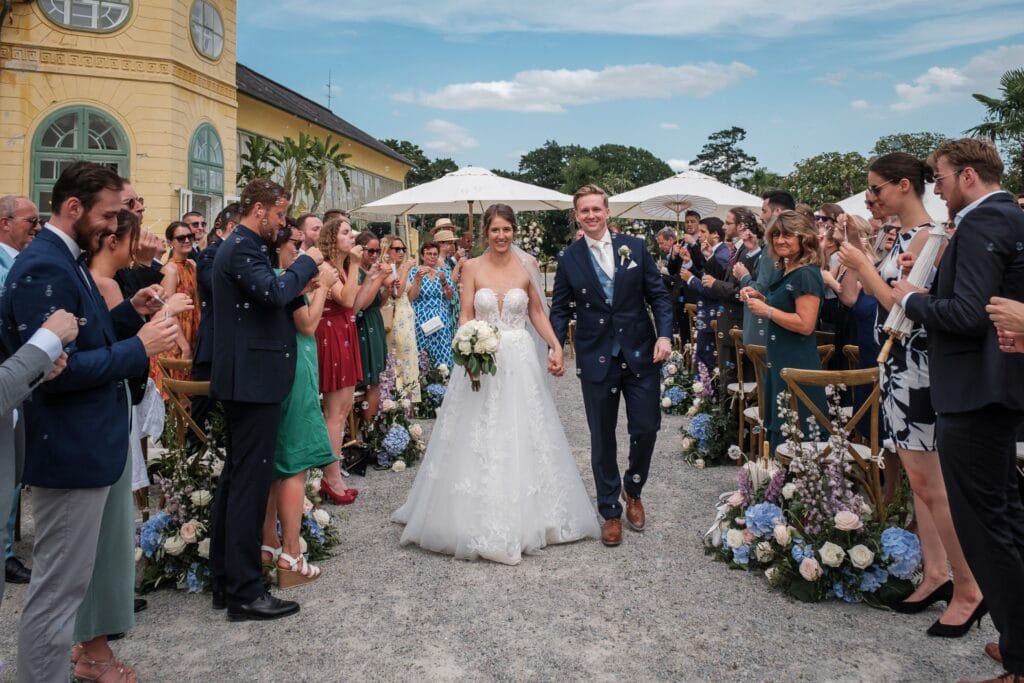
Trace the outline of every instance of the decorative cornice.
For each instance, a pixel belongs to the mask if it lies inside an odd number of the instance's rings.
[[[211,94],[233,103],[237,100],[235,84],[211,78],[191,68],[170,60],[123,56],[89,52],[21,45],[3,44],[0,48],[0,59],[4,68],[22,71],[40,71],[53,72],[70,68],[115,72],[118,77],[136,80],[148,80],[155,76],[162,77],[170,81],[180,81],[205,94]]]

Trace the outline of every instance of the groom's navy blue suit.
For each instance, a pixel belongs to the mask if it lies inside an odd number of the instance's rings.
[[[610,281],[593,257],[586,239],[579,239],[564,250],[559,257],[553,292],[550,317],[555,334],[560,343],[564,343],[572,314],[571,303],[575,302],[577,324],[575,338],[577,374],[580,378],[591,439],[592,464],[600,513],[604,519],[619,518],[622,510],[619,500],[621,484],[625,485],[628,495],[638,499],[648,474],[652,452],[661,421],[659,364],[653,362],[654,346],[658,337],[671,338],[672,314],[670,297],[662,282],[657,265],[648,253],[643,240],[623,235],[611,235],[615,275]],[[622,480],[618,469],[615,432],[620,393],[625,396],[630,440],[629,465]],[[624,258],[618,251],[625,245],[631,254]]]

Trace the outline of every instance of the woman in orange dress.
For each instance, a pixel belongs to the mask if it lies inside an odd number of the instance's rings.
[[[184,294],[194,301],[198,300],[196,273],[196,264],[190,257],[193,237],[190,228],[182,222],[176,221],[170,224],[164,233],[171,250],[169,258],[161,270],[163,277],[161,284],[167,297],[177,292]],[[176,347],[170,351],[151,358],[151,375],[165,400],[168,396],[162,389],[163,372],[158,362],[159,359],[180,359],[191,360],[200,320],[200,306],[177,315],[180,332]],[[169,375],[174,379],[188,380],[191,372],[174,370]]]

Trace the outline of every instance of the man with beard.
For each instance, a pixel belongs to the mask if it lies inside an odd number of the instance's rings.
[[[128,395],[124,379],[145,372],[149,356],[171,349],[179,331],[174,319],[163,316],[146,324],[143,316],[160,310],[162,292],[158,286],[144,289],[109,311],[85,265],[86,254],[97,250],[101,239],[115,231],[117,214],[121,207],[122,180],[110,169],[91,162],[75,162],[63,172],[52,189],[52,217],[29,246],[18,256],[7,278],[7,292],[0,302],[4,340],[9,348],[17,348],[27,341],[55,309],[65,309],[79,320],[79,337],[67,347],[67,369],[59,377],[42,385],[25,405],[26,453],[23,483],[32,486],[35,530],[32,577],[24,603],[19,632],[18,672],[20,681],[53,681],[66,679],[75,615],[88,587],[95,559],[101,518],[110,486],[124,474],[129,446]]]
[[[258,178],[247,185],[239,198],[243,217],[217,250],[212,269],[213,315],[211,396],[223,404],[228,436],[225,463],[216,488],[213,513],[210,559],[214,609],[227,608],[230,621],[277,619],[298,612],[299,604],[274,597],[264,587],[261,568],[261,530],[272,479],[281,403],[292,388],[296,364],[296,334],[292,312],[303,304],[300,294],[317,274],[324,257],[315,246],[299,257],[279,276],[275,276],[268,253],[279,229],[285,226],[290,197],[279,184]]]
[[[984,600],[963,624],[937,624],[946,635],[962,635],[988,611],[1000,635],[1000,642],[984,648],[993,658],[1001,660],[1007,673],[1000,679],[1024,682],[1024,604],[1018,591],[1024,583],[1024,512],[1015,475],[1017,433],[1024,422],[1024,356],[1000,352],[999,332],[989,321],[985,307],[994,296],[1024,301],[1024,217],[1011,194],[999,188],[1004,166],[993,143],[983,139],[963,139],[943,142],[928,159],[935,173],[935,192],[944,199],[957,228],[938,266],[930,293],[899,279],[893,287],[892,305],[901,302],[909,319],[924,324],[927,331],[932,401],[937,414],[936,433],[940,463],[954,525],[968,564],[984,595]]]

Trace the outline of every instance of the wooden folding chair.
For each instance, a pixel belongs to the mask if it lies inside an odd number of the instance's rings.
[[[856,345],[848,344],[843,347],[843,351],[844,355],[847,359],[849,369],[853,370],[857,368],[859,361],[859,347]]]
[[[690,372],[693,373],[696,367],[695,353],[696,345],[696,336],[697,332],[696,325],[696,318],[697,308],[696,304],[690,303],[686,303],[685,309],[689,325],[689,338],[684,345],[684,360],[687,362]]]
[[[765,429],[765,391],[764,387],[766,367],[766,347],[762,345],[751,345],[744,345],[744,356],[749,358],[754,369],[756,405],[744,407],[743,414],[750,435],[748,455],[752,458],[758,457],[763,449]]]
[[[817,347],[822,369],[827,369],[828,362],[834,353],[835,349],[834,345],[830,344],[824,344]]]
[[[736,349],[736,382],[727,384],[727,394],[736,401],[737,408],[736,412],[738,425],[738,444],[743,448],[746,420],[747,400],[755,396],[757,389],[756,381],[745,381],[744,372],[745,349],[742,340],[743,331],[735,327],[728,331]]]
[[[190,396],[208,396],[210,383],[206,381],[176,380],[166,376],[163,380],[163,391],[168,395],[167,402],[171,409],[171,413],[175,422],[175,445],[180,448],[184,446],[186,430],[190,431],[199,439],[201,451],[207,447],[207,433],[192,419],[188,405]]]
[[[878,420],[880,408],[879,368],[837,371],[786,368],[781,371],[781,377],[785,382],[791,395],[791,406],[793,410],[803,409],[813,415],[819,427],[826,435],[824,442],[802,442],[801,448],[816,448],[823,459],[832,453],[832,446],[828,439],[833,435],[836,427],[830,417],[825,415],[805,391],[805,387],[823,387],[832,386],[837,392],[839,385],[845,385],[848,391],[857,386],[871,386],[871,391],[859,406],[854,405],[848,416],[844,414],[834,421],[848,434],[854,433],[857,425],[865,415],[869,415],[870,427],[870,437],[867,444],[858,444],[847,440],[846,452],[841,456],[853,465],[853,472],[849,475],[864,491],[874,506],[879,518],[884,518],[884,502],[878,461],[881,457],[878,428]],[[776,457],[783,463],[790,461],[795,454],[788,442],[780,445],[776,450]]]

